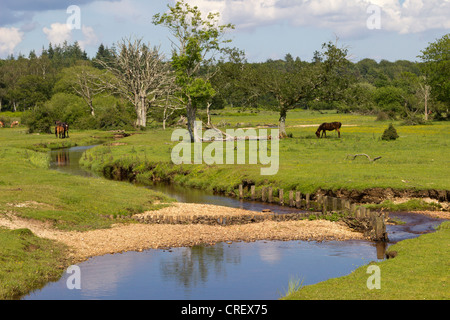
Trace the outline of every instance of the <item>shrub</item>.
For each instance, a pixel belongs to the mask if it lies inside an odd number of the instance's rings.
[[[384,132],[381,138],[383,140],[395,140],[399,137],[396,130],[392,124],[392,122],[387,129]]]

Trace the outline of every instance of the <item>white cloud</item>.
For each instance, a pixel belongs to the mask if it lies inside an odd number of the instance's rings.
[[[23,39],[23,37],[24,33],[17,28],[11,27],[13,28],[0,27],[0,56],[11,54],[13,53],[15,48]]]
[[[352,36],[368,32],[366,22],[370,15],[366,10],[371,4],[378,5],[381,9],[381,30],[402,34],[417,33],[433,29],[450,29],[450,0],[406,0],[402,2],[394,0],[353,0],[349,1],[343,0],[252,0],[190,0],[188,4],[198,6],[202,12],[221,12],[222,23],[227,22],[235,24],[238,31],[277,23],[288,23],[295,26],[308,26],[326,28],[345,36]]]
[[[94,45],[98,44],[98,38],[94,31],[95,30],[91,27],[82,25],[81,30],[84,36],[84,39],[80,41],[79,42],[80,46],[83,50],[88,46]]]
[[[52,23],[50,29],[44,26],[43,31],[46,35],[49,42],[53,44],[61,44],[65,41],[70,41],[71,39],[71,30],[66,23]]]

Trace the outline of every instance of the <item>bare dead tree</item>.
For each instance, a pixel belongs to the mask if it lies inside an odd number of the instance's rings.
[[[104,90],[96,83],[96,79],[98,79],[98,75],[95,75],[85,68],[82,68],[79,73],[76,74],[74,81],[71,86],[75,93],[82,97],[83,99],[89,107],[92,116],[95,117],[95,110],[93,104],[93,97]]]
[[[149,44],[144,44],[141,39],[135,39],[125,38],[118,42],[115,49],[111,50],[112,58],[107,61],[97,60],[95,61],[101,65],[113,76],[109,81],[101,80],[103,87],[119,94],[131,102],[135,109],[137,117],[136,126],[146,127],[147,112],[149,108],[165,91],[165,87],[174,81],[174,75],[168,63],[164,62],[164,56],[157,47],[151,48]]]

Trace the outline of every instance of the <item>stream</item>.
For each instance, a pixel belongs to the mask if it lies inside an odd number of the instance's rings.
[[[114,300],[273,300],[285,295],[290,281],[308,285],[349,274],[355,269],[372,261],[379,261],[383,259],[386,246],[405,239],[417,237],[421,234],[431,232],[444,220],[431,218],[425,215],[406,213],[397,213],[390,216],[407,223],[400,225],[388,225],[387,230],[390,240],[389,244],[378,244],[368,241],[268,241],[220,243],[211,246],[207,245],[189,247],[173,248],[169,250],[151,249],[140,252],[128,252],[95,257],[78,264],[81,276],[81,289],[69,289],[67,285],[71,273],[64,272],[63,276],[56,282],[51,282],[21,299],[28,300],[87,300],[91,299]],[[269,207],[274,213],[295,212],[296,209],[252,201],[246,201],[196,190],[165,184],[155,184],[147,187],[165,193],[180,202],[213,204],[258,211]],[[83,176],[89,179],[104,179],[90,172],[83,170],[78,163],[84,151],[95,146],[88,146],[50,151],[50,169]]]

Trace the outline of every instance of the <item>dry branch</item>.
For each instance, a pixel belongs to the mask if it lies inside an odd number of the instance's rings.
[[[370,156],[364,153],[360,153],[362,154],[358,154],[352,155],[348,154],[346,158],[347,160],[350,156],[351,157],[353,158],[350,160],[354,160],[357,156],[364,156],[368,158],[368,160],[372,162],[377,160],[383,157],[380,156],[376,157],[372,159],[371,160]]]

